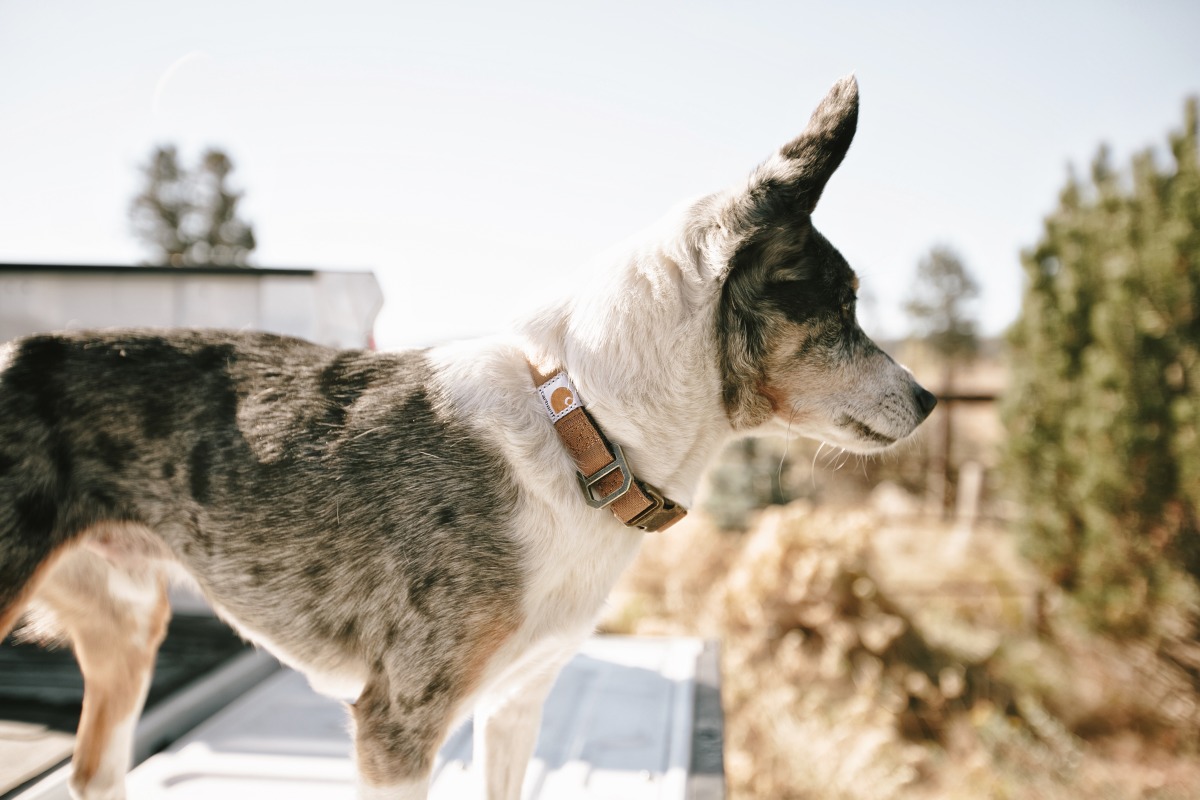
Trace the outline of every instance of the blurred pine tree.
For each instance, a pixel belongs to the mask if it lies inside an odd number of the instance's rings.
[[[181,166],[175,146],[158,146],[142,169],[146,185],[131,203],[130,213],[135,233],[152,252],[151,263],[175,266],[209,265],[224,266],[246,266],[251,253],[256,246],[252,226],[238,217],[238,206],[244,194],[229,189],[228,178],[233,169],[233,162],[221,150],[209,149],[204,153],[197,169],[189,171]]]
[[[959,255],[946,245],[936,245],[919,261],[916,281],[905,308],[913,324],[913,334],[925,342],[939,356],[943,370],[942,380],[935,390],[944,397],[955,393],[955,377],[960,367],[978,352],[979,342],[973,304],[979,294],[978,283]],[[928,512],[940,516],[948,515],[953,498],[954,470],[951,463],[954,403],[945,398],[938,414],[937,433],[931,446],[926,477],[926,503]]]
[[[913,322],[913,333],[928,343],[949,366],[975,355],[979,345],[976,321],[971,305],[979,295],[978,283],[959,255],[946,245],[936,245],[918,263],[917,276],[912,292],[904,307]]]
[[[1010,333],[1013,356],[1012,382],[1003,411],[1010,433],[1006,456],[1007,477],[1026,511],[1030,553],[1062,587],[1075,596],[1096,626],[1111,633],[1136,634],[1159,630],[1164,612],[1194,612],[1200,583],[1200,176],[1196,100],[1186,103],[1184,131],[1170,137],[1174,166],[1160,170],[1151,150],[1135,157],[1128,182],[1111,167],[1108,150],[1101,148],[1085,185],[1072,173],[1036,247],[1022,255],[1027,284],[1021,314]]]

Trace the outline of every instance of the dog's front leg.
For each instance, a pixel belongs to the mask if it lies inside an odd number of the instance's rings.
[[[453,708],[450,696],[442,691],[415,697],[399,690],[387,672],[381,669],[371,676],[358,699],[351,707],[354,721],[356,764],[359,778],[358,793],[360,800],[424,800],[428,795],[430,775],[437,749],[449,725]]]
[[[544,655],[518,671],[518,677],[495,687],[477,702],[474,718],[474,753],[475,771],[483,779],[486,800],[519,800],[527,765],[534,751],[540,726],[543,704],[560,670],[578,647],[577,642],[548,657]]]

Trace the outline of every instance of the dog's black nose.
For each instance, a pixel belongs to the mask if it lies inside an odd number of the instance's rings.
[[[927,418],[937,404],[937,399],[933,394],[917,384],[915,391],[915,398],[919,407],[922,412],[922,419]]]

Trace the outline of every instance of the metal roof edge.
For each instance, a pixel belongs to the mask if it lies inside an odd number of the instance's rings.
[[[0,263],[0,273],[23,272],[62,273],[82,273],[183,275],[253,276],[257,277],[275,275],[309,276],[322,272],[345,272],[349,274],[374,274],[369,270],[321,270],[313,268],[271,268],[205,265],[186,266],[152,265],[100,265],[33,263]]]

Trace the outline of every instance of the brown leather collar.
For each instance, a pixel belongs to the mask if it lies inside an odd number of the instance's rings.
[[[585,408],[565,371],[544,375],[531,362],[530,370],[545,408],[560,439],[578,468],[577,476],[587,504],[597,508],[608,507],[624,525],[652,532],[666,529],[686,515],[686,509],[663,496],[658,490],[635,477],[626,463],[620,446],[609,442]]]

